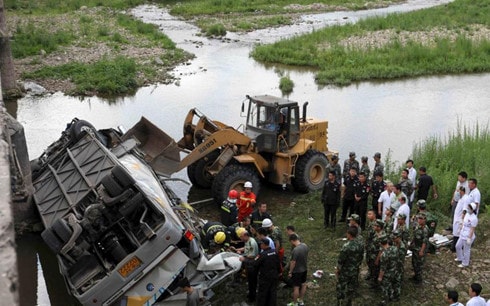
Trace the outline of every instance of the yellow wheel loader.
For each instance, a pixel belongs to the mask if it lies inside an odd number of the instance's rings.
[[[186,167],[189,178],[193,184],[203,188],[212,188],[212,193],[217,203],[221,203],[227,196],[230,189],[241,190],[245,181],[252,181],[254,193],[259,194],[260,182],[264,180],[285,187],[291,183],[297,191],[304,192],[321,189],[325,180],[328,157],[332,155],[327,146],[327,121],[307,117],[307,109],[308,101],[304,103],[301,117],[298,103],[282,98],[266,95],[247,96],[248,104],[246,124],[236,129],[216,120],[211,120],[196,109],[191,109],[186,118],[183,130],[184,137],[177,143],[179,148],[189,154],[180,163],[177,168],[182,169]],[[242,114],[245,110],[245,101],[242,105]]]

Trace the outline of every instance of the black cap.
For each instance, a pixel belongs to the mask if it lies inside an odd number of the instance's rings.
[[[331,160],[338,160],[338,156],[337,155],[333,155],[331,158]]]
[[[377,152],[376,152],[373,157],[376,157],[381,158],[381,153]]]
[[[265,238],[263,239],[262,239],[257,243],[262,244],[263,244],[267,246],[269,246],[269,239]]]
[[[349,153],[349,157],[355,157],[356,155],[356,153],[352,151]]]

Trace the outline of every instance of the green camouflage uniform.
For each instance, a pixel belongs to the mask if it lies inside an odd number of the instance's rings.
[[[394,219],[395,221],[396,219],[396,217],[395,216],[391,216],[390,219],[386,220],[385,218],[385,224],[384,229],[386,233],[386,235],[390,238],[388,238],[390,245],[391,243],[391,234],[393,230]]]
[[[407,246],[410,239],[410,234],[408,226],[406,224],[402,226],[398,226],[397,229],[399,231],[402,233],[401,236],[402,242]]]
[[[386,235],[383,229],[378,233],[374,232],[374,235],[372,241],[369,246],[368,244],[366,250],[366,260],[368,265],[368,269],[372,280],[375,281],[377,280],[379,273],[379,262],[377,266],[375,262],[379,253],[381,245],[379,240],[379,236],[384,235]]]
[[[334,165],[331,164],[333,163],[330,163],[326,166],[326,170],[327,176],[330,171],[334,171],[336,175],[336,181],[342,184],[342,175],[341,166],[337,163]]]
[[[400,245],[396,246],[398,255],[396,266],[397,267],[396,276],[393,287],[394,292],[393,293],[393,298],[398,300],[401,294],[401,289],[403,280],[404,272],[404,265],[407,251],[406,246],[403,242],[404,241],[400,241]]]
[[[367,179],[369,179],[370,174],[370,170],[369,165],[365,164],[362,164],[362,165],[360,169],[359,173],[365,173]]]
[[[383,278],[380,285],[382,290],[383,298],[386,302],[392,299],[394,295],[394,284],[398,275],[397,262],[398,264],[398,249],[394,246],[390,246],[386,249],[383,249],[380,258],[380,271],[384,271]]]
[[[414,279],[419,282],[422,281],[422,272],[423,266],[425,259],[425,255],[427,251],[428,243],[428,231],[427,226],[417,226],[413,232],[413,237],[410,245],[410,249],[412,252],[412,264],[414,272]],[[426,245],[425,252],[421,257],[418,252],[420,251],[424,242]]]
[[[362,246],[357,239],[353,239],[344,244],[340,252],[338,259],[338,269],[337,294],[337,299],[340,300],[346,299],[348,304],[350,304],[354,296],[354,294],[359,287],[358,280],[359,272],[359,268],[362,262],[363,254],[363,250]]]
[[[428,212],[426,212],[426,225],[428,230],[429,238],[433,236],[434,236],[436,229],[438,221],[437,217],[432,213]]]
[[[373,240],[376,233],[374,229],[373,230],[373,226],[376,222],[376,220],[370,221],[368,219],[366,227],[365,242],[364,246],[366,254],[366,263],[368,267],[368,278],[372,278],[373,273],[374,274],[372,270],[374,266],[374,261],[376,258],[374,255],[374,259],[372,259],[373,257],[371,253],[374,252],[373,247]]]

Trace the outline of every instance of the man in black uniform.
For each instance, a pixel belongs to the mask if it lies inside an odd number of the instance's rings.
[[[356,168],[356,173],[358,169],[359,171],[359,162],[355,159],[356,157],[356,153],[354,152],[350,152],[349,155],[349,159],[344,160],[343,173],[344,180],[348,177],[350,172],[348,171],[352,168]]]
[[[216,222],[210,222],[212,221],[206,223],[203,227],[201,232],[202,244],[206,252],[211,254],[218,251],[222,248],[229,248],[231,240],[231,236],[226,227],[222,223]]]
[[[258,283],[257,306],[271,306],[277,305],[276,291],[280,272],[280,262],[277,253],[269,247],[269,239],[263,239],[258,242],[262,251],[254,262],[255,267],[258,272]]]
[[[371,184],[370,192],[372,197],[372,208],[376,214],[376,219],[381,219],[382,216],[377,214],[378,210],[378,200],[381,194],[385,189],[386,188],[386,184],[383,179],[383,173],[381,172],[375,172],[374,175],[374,179]]]
[[[438,198],[437,190],[434,184],[432,177],[426,174],[426,168],[424,167],[420,167],[419,170],[419,180],[417,186],[416,185],[417,191],[417,199],[419,200],[424,199],[422,200],[427,200],[429,193],[431,186],[433,190],[433,198],[436,199]]]
[[[321,198],[323,204],[324,210],[324,229],[329,227],[335,228],[336,222],[336,212],[338,207],[340,203],[340,184],[337,180],[335,171],[331,170],[328,174],[328,178],[325,182]]]
[[[251,215],[252,227],[256,230],[260,227],[262,226],[262,221],[265,219],[272,219],[271,215],[267,212],[267,204],[265,203],[261,203],[258,207]]]
[[[349,171],[349,175],[344,180],[345,189],[344,193],[344,197],[343,201],[341,218],[339,222],[345,222],[347,213],[351,214],[354,213],[355,199],[355,190],[359,184],[359,180],[357,174],[357,168],[353,167]]]
[[[354,212],[360,216],[360,225],[362,229],[365,229],[366,220],[367,206],[368,199],[369,193],[370,188],[367,182],[367,178],[365,173],[361,172],[358,177],[359,183],[355,189],[355,207]]]

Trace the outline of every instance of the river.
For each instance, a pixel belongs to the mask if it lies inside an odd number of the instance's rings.
[[[196,59],[175,69],[174,73],[181,80],[169,85],[158,85],[141,88],[134,96],[108,100],[95,97],[84,98],[68,97],[61,93],[45,96],[28,96],[7,105],[8,110],[24,125],[31,160],[36,157],[53,141],[58,138],[65,125],[75,117],[90,121],[97,128],[114,127],[120,125],[130,128],[143,115],[176,139],[181,138],[183,121],[189,109],[196,107],[211,118],[216,119],[236,127],[245,122],[240,115],[241,103],[246,95],[267,94],[280,96],[278,69],[287,72],[295,84],[294,91],[288,98],[300,102],[309,101],[308,115],[329,120],[328,136],[330,149],[339,150],[341,160],[348,157],[348,151],[355,151],[358,157],[366,155],[372,168],[374,162],[372,157],[375,152],[381,152],[384,157],[389,150],[394,160],[403,163],[410,155],[414,144],[429,136],[438,135],[442,137],[455,130],[459,122],[472,127],[475,123],[487,124],[490,114],[489,73],[479,74],[425,77],[384,82],[363,82],[346,87],[319,87],[314,81],[314,71],[287,67],[265,66],[254,61],[248,55],[254,44],[260,42],[271,42],[281,38],[308,32],[319,27],[355,21],[369,16],[406,11],[448,2],[433,0],[427,1],[416,0],[387,8],[357,12],[338,12],[305,16],[296,25],[241,34],[228,33],[226,40],[211,40],[197,35],[198,29],[194,26],[176,19],[154,6],[142,6],[133,10],[132,14],[146,21],[157,24],[179,47],[196,54]],[[21,305],[64,305],[73,303],[68,298],[55,264],[52,260],[42,258],[46,251],[42,244],[26,238],[18,243],[24,257],[18,264],[22,267],[21,278]],[[36,253],[40,253],[44,271],[45,280],[49,296],[35,291],[36,265]],[[184,199],[197,200],[210,195],[193,191],[183,184],[176,184],[177,193]],[[277,191],[265,194],[264,198],[280,196]],[[186,178],[185,173],[178,173],[177,177]]]

